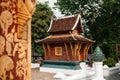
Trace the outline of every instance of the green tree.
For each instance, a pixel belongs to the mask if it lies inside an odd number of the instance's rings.
[[[67,15],[76,14],[80,13],[82,17],[82,19],[84,26],[88,26],[85,24],[90,21],[93,22],[99,15],[100,17],[100,11],[99,11],[101,7],[102,3],[102,1],[100,0],[57,0],[56,4],[55,2],[56,7],[60,9],[61,13]]]
[[[31,24],[32,28],[31,31],[32,29],[32,49],[33,53],[34,51],[38,53],[43,53],[43,50],[41,46],[37,43],[35,41],[39,39],[42,39],[49,35],[47,32],[47,28],[48,29],[50,24],[51,16],[53,16],[53,12],[49,6],[48,6],[47,2],[43,4],[44,3],[40,3],[38,2],[36,6],[36,11],[33,16],[32,21],[32,26]]]
[[[97,17],[95,21],[92,23],[88,22],[90,23],[86,23],[89,25],[90,33],[96,41],[96,43],[102,46],[103,51],[106,55],[107,56],[109,57],[110,55],[108,54],[113,53],[114,53],[113,46],[113,44],[120,43],[119,40],[120,42],[120,18],[119,20],[120,14],[120,0],[104,0],[104,2],[101,7],[101,16]]]
[[[85,29],[85,35],[88,37],[92,37],[92,39],[96,40],[95,46],[96,45],[98,45],[102,47],[103,53],[104,53],[109,56],[110,55],[108,54],[113,52],[113,49],[112,44],[119,43],[120,43],[120,18],[119,20],[120,16],[120,0],[57,0],[56,7],[58,7],[62,13],[63,14],[67,15],[72,14],[80,13],[82,18],[82,21],[86,23],[85,24],[83,23],[85,25],[83,25]],[[86,29],[87,27],[88,29],[88,30]]]

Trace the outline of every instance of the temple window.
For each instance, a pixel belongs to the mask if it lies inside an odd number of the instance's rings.
[[[62,47],[55,47],[55,55],[61,56],[62,54]]]

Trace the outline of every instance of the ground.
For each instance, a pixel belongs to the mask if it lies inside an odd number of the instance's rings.
[[[52,73],[41,72],[40,73],[39,68],[33,68],[32,71],[32,80],[56,80],[52,78],[54,77],[53,76],[56,74]]]
[[[56,74],[55,73],[41,72],[40,73],[39,68],[32,68],[32,79],[30,80],[57,80],[59,79],[55,79],[52,77]],[[105,79],[108,80],[120,80],[120,72],[116,73],[112,75],[111,75]],[[83,79],[81,80],[85,80],[87,79]],[[86,80],[90,80],[92,79],[88,79]]]

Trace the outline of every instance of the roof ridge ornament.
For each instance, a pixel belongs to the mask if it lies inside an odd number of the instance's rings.
[[[57,20],[67,18],[78,16],[81,14],[75,14],[73,15],[63,16],[55,18],[53,18],[53,20]]]
[[[71,30],[74,30],[76,27],[78,23],[80,18],[81,18],[80,13],[77,17],[76,22],[72,28]],[[81,23],[81,20],[80,21]],[[82,25],[81,26],[82,28]]]
[[[76,40],[77,40],[74,35],[75,34],[71,34],[73,39]]]
[[[47,32],[49,32],[52,26],[53,20],[55,18],[51,17],[50,27],[48,28]]]

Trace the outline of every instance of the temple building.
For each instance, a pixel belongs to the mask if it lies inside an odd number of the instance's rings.
[[[90,47],[94,42],[95,41],[86,38],[82,35],[83,31],[81,20],[81,18],[80,14],[75,14],[77,15],[73,15],[59,18],[53,19],[52,18],[50,26],[48,30],[48,31],[50,34],[49,36],[43,39],[37,41],[37,43],[42,44],[44,51],[44,56],[45,60],[58,60],[73,61],[77,61],[86,60],[88,55],[88,51]]]

